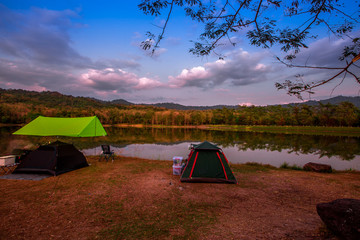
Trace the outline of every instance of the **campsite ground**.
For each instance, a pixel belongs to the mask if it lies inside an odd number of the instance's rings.
[[[336,239],[326,229],[316,212],[316,204],[340,198],[360,198],[360,173],[348,172],[325,174],[273,168],[259,165],[231,165],[232,169],[239,182],[239,185],[225,184],[179,183],[179,176],[172,175],[172,162],[118,157],[115,162],[98,162],[96,157],[89,157],[90,167],[84,168],[55,177],[46,178],[40,181],[0,179],[1,196],[0,201],[0,239]]]

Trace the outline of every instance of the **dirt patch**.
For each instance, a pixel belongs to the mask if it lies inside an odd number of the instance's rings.
[[[226,184],[180,183],[179,176],[172,175],[172,162],[119,157],[113,162],[97,162],[97,158],[90,158],[91,166],[58,176],[37,181],[0,179],[0,239],[325,239],[334,238],[324,229],[323,224],[316,212],[316,204],[342,198],[360,198],[360,173],[341,173],[323,174],[290,170],[283,170],[252,166],[232,166],[239,185]]]

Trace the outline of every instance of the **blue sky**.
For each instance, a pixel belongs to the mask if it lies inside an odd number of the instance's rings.
[[[249,45],[249,41],[240,33],[233,37],[238,44],[235,49],[226,44],[221,50],[226,56],[225,60],[218,60],[217,55],[200,58],[187,53],[192,46],[190,40],[195,40],[202,30],[202,26],[184,17],[183,11],[176,10],[170,21],[159,50],[154,56],[150,56],[140,48],[140,42],[146,39],[145,33],[149,31],[158,32],[158,26],[164,23],[165,15],[156,18],[144,15],[137,6],[140,1],[116,1],[74,0],[52,1],[0,0],[0,84],[0,88],[25,89],[39,91],[56,91],[68,95],[92,97],[104,100],[124,99],[136,103],[173,102],[186,105],[248,104],[261,105],[298,102],[297,98],[288,96],[284,91],[277,91],[274,84],[289,79],[300,72],[309,81],[324,79],[330,72],[288,68],[276,62],[274,55],[283,56],[276,47],[269,49],[257,48]],[[324,66],[339,65],[337,58],[347,40],[331,37],[324,27],[320,26],[316,31],[319,37],[308,42],[309,49],[303,49],[297,59],[298,63],[318,64]],[[339,86],[341,78],[317,90],[311,99],[323,99],[339,95],[354,96],[359,94],[359,85],[349,77]],[[349,12],[353,14],[360,10],[358,4],[351,2],[348,7],[354,9]],[[359,25],[352,35],[359,35]]]

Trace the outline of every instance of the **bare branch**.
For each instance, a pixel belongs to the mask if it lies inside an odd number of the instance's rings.
[[[279,62],[285,65],[290,68],[294,67],[297,68],[302,68],[319,69],[336,70],[342,70],[345,68],[339,67],[322,67],[316,66],[300,65],[296,65],[287,63],[279,58],[280,57],[276,57]]]
[[[276,83],[275,86],[279,89],[277,90],[283,89],[287,89],[288,94],[291,95],[295,95],[300,98],[301,98],[301,93],[305,92],[312,93],[313,89],[323,85],[335,79],[342,74],[345,73],[345,75],[348,73],[354,77],[359,84],[360,82],[360,81],[359,77],[355,75],[355,74],[348,70],[351,65],[359,59],[360,59],[360,54],[359,54],[343,68],[318,67],[310,66],[304,66],[288,64],[278,58],[277,59],[282,63],[289,67],[306,68],[318,69],[337,70],[341,70],[336,74],[329,78],[315,83],[307,84],[303,84],[305,83],[300,84],[292,83],[291,81],[287,80],[283,83]],[[341,83],[343,82],[342,80]]]
[[[172,11],[175,0],[172,0],[170,7],[170,10],[169,10],[167,18],[163,27],[162,26],[162,31],[160,35],[159,35],[155,45],[154,46],[152,50],[151,56],[152,55],[156,52],[155,51],[159,46],[160,41],[162,40],[165,32],[166,27],[169,21]]]
[[[360,22],[358,20],[354,18],[340,10],[336,8],[333,8],[334,10],[342,14],[348,18],[356,22]]]
[[[325,6],[326,0],[323,0],[321,7],[319,7],[317,12],[315,16],[314,17],[313,21],[298,35],[301,35],[305,33],[305,31],[306,31],[310,28],[313,23],[314,25],[314,23],[318,18],[318,17],[321,12],[323,7]]]
[[[331,97],[336,88],[340,86],[344,81],[346,77],[346,73],[345,73],[342,79],[332,90],[330,95]]]
[[[232,23],[227,25],[229,26],[224,30],[223,34],[219,37],[211,44],[210,49],[213,49],[217,43],[221,38],[225,36],[232,26],[236,18],[236,17],[241,9],[245,4],[246,0],[245,2],[244,0],[237,10],[230,22]]]
[[[224,5],[221,9],[221,10],[218,16],[213,18],[215,18],[215,20],[211,23],[214,24],[218,19],[222,18],[226,17],[225,18],[229,16],[221,16],[223,12],[224,12],[226,7],[228,4],[232,7],[231,4],[229,4],[228,0],[227,0]]]
[[[320,20],[320,21],[326,25],[330,32],[331,31],[335,36],[336,34],[336,33],[326,21]]]
[[[262,0],[259,2],[259,3],[258,7],[256,11],[256,14],[254,20],[257,30],[260,31],[257,21],[257,19],[259,15],[260,8],[262,3]]]
[[[354,77],[359,84],[360,84],[360,77],[357,76],[353,73],[349,71],[347,71],[348,73]]]

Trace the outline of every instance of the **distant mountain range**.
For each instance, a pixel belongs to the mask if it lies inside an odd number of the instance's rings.
[[[311,100],[304,103],[302,103],[310,106],[314,105],[318,105],[320,101],[320,103],[325,104],[329,103],[335,105],[339,104],[342,102],[349,102],[353,104],[358,108],[360,108],[360,97],[350,97],[342,96],[339,96],[335,97],[324,100],[317,101]]]
[[[353,97],[345,96],[338,96],[323,100],[318,101],[312,100],[310,100],[303,103],[292,103],[287,105],[300,105],[305,104],[311,106],[315,106],[319,104],[319,103],[326,104],[331,103],[329,104],[337,105],[341,103],[342,102],[349,102],[353,104],[358,108],[360,108],[360,96]]]
[[[44,92],[26,91],[28,90],[0,89],[0,102],[21,102],[25,103],[30,101],[52,106],[57,105],[66,105],[73,106],[77,105],[86,106],[95,106],[99,107],[103,106],[116,105],[137,106],[138,105],[147,106],[151,106],[159,108],[163,108],[177,110],[199,110],[220,109],[224,108],[234,109],[238,107],[238,105],[226,105],[204,106],[187,106],[179,104],[173,103],[140,104],[132,103],[123,99],[118,99],[110,101],[105,101],[87,97],[75,97],[70,95],[66,95],[56,92],[52,92],[48,91]],[[300,105],[304,104],[312,106],[318,105],[320,103],[325,104],[329,103],[335,105],[336,105],[342,102],[349,102],[353,104],[360,109],[360,97],[337,96],[329,99],[317,101],[313,100],[308,101],[301,103],[291,103],[282,106],[291,105]]]
[[[231,109],[235,109],[239,106],[237,105],[225,105],[203,106],[187,106],[179,104],[173,103],[166,103],[144,104],[134,104],[122,99],[117,99],[119,100],[115,100],[111,101],[111,103],[127,105],[144,105],[157,107],[169,109],[180,110],[201,110],[218,109],[227,108]],[[291,105],[289,106],[299,105],[303,105],[305,104],[311,106],[315,106],[319,104],[320,103],[325,104],[329,103],[334,105],[338,105],[342,102],[349,102],[353,104],[358,108],[360,108],[360,96],[355,97],[343,96],[337,96],[325,100],[315,101],[317,100],[312,100],[306,101],[302,103],[295,103],[285,104],[281,105],[284,106]]]
[[[123,99],[117,99],[115,100],[110,101],[111,104],[115,104],[126,105],[136,105]]]
[[[155,104],[147,104],[145,105],[150,105],[156,107],[164,108],[168,109],[181,110],[203,110],[220,109],[224,108],[234,109],[238,107],[238,105],[223,105],[205,106],[185,106],[180,104],[172,103],[157,103]]]

